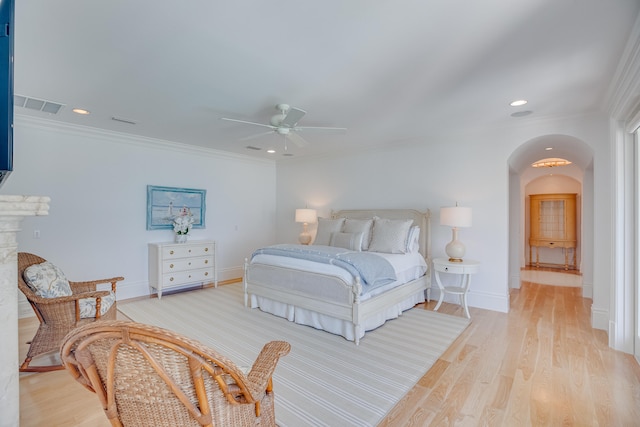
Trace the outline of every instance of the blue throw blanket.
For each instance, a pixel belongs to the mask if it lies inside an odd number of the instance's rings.
[[[369,291],[374,288],[390,283],[396,280],[395,272],[391,264],[384,258],[373,253],[349,251],[343,248],[332,247],[319,245],[315,246],[311,246],[288,244],[280,244],[258,249],[253,253],[252,258],[259,254],[277,255],[296,258],[335,265],[345,269],[355,277],[359,277],[363,286],[363,292]]]

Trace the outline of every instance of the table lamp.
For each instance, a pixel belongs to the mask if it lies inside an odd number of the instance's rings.
[[[445,252],[449,257],[449,262],[463,262],[462,258],[465,253],[465,247],[463,243],[458,240],[458,228],[463,227],[470,227],[472,224],[472,210],[468,207],[461,207],[456,205],[455,207],[442,207],[440,210],[440,224],[450,226],[452,227],[452,240],[446,245]]]
[[[311,240],[311,236],[308,231],[308,224],[317,222],[317,213],[315,209],[303,208],[305,209],[296,209],[295,214],[295,222],[303,223],[303,230],[299,237],[299,242],[304,245],[310,244]]]

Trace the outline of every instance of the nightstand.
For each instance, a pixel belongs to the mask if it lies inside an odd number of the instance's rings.
[[[445,293],[460,295],[461,304],[464,308],[467,318],[470,318],[467,302],[467,294],[470,286],[471,276],[479,271],[480,261],[466,259],[461,262],[451,262],[446,258],[437,258],[433,260],[436,281],[440,291],[439,299],[434,311],[438,310],[443,301]],[[442,273],[460,275],[460,286],[443,286],[440,275]]]

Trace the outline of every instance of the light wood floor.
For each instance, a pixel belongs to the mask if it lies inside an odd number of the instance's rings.
[[[609,349],[605,332],[590,328],[590,299],[581,298],[579,288],[542,285],[524,282],[522,288],[511,292],[511,310],[508,314],[471,308],[472,323],[418,383],[381,422],[380,426],[438,426],[443,425],[478,426],[640,426],[640,367],[632,356]],[[96,397],[74,381],[64,370],[49,373],[21,374],[20,383],[21,426],[109,426]],[[25,342],[32,336],[37,326],[35,319],[20,319],[20,341]],[[439,311],[460,316],[464,313],[459,306],[445,303]],[[435,302],[422,305],[422,309],[433,310]],[[24,344],[21,348],[21,358],[27,352]]]

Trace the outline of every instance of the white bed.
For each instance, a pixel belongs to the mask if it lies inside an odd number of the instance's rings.
[[[431,258],[430,231],[430,212],[420,212],[416,210],[345,210],[333,212],[332,219],[344,218],[351,224],[376,217],[398,223],[402,220],[412,220],[412,230],[419,226],[420,232],[413,251],[423,265],[422,273],[402,260],[403,255],[382,254],[388,261],[397,258],[398,262],[392,262],[398,280],[361,295],[363,286],[359,277],[355,277],[338,266],[316,263],[312,261],[287,258],[275,255],[260,254],[245,262],[244,282],[245,306],[250,306],[295,322],[340,335],[357,344],[367,331],[377,328],[390,319],[397,318],[404,311],[424,301],[430,298],[431,276],[429,269]],[[340,236],[359,236],[359,233],[344,233]],[[340,238],[335,232],[332,238]],[[315,238],[320,242],[320,234]]]

